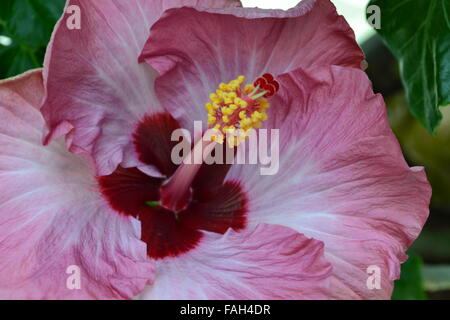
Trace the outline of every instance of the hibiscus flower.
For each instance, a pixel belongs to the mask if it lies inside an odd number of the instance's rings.
[[[394,279],[399,278],[400,264],[406,259],[405,250],[418,235],[428,215],[430,189],[423,168],[409,168],[388,123],[383,98],[373,93],[369,79],[360,68],[363,57],[350,28],[328,0],[305,0],[289,11],[239,8],[239,1],[212,0],[196,1],[84,1],[69,0],[66,6],[79,5],[83,17],[80,31],[67,29],[65,13],[55,28],[43,68],[0,83],[0,295],[5,298],[116,299],[137,297],[148,299],[389,299]],[[175,165],[170,156],[175,143],[170,136],[179,127],[192,132],[195,120],[225,132],[232,127],[280,129],[279,173],[263,176],[256,165],[203,164],[192,169],[190,165]],[[76,265],[81,273],[80,289],[67,287],[67,267]],[[375,266],[380,269],[380,288],[367,287],[367,268]],[[271,85],[256,81],[263,75]]]

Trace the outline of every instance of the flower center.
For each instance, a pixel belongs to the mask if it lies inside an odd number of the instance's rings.
[[[223,144],[225,136],[230,149],[236,146],[248,137],[248,130],[260,128],[263,122],[268,118],[266,110],[270,105],[266,98],[272,97],[279,89],[279,84],[272,75],[267,73],[255,80],[254,84],[248,84],[241,88],[246,78],[242,75],[228,83],[221,83],[215,93],[210,94],[210,100],[205,107],[208,112],[208,127],[215,132],[210,138],[198,140],[188,157],[192,157],[192,153],[203,154],[202,159],[211,153],[217,143]],[[164,183],[160,189],[160,205],[166,209],[177,213],[183,211],[189,204],[192,194],[191,185],[203,163],[194,163],[188,161],[180,165],[170,179]]]
[[[247,84],[242,88],[245,79],[242,75],[228,83],[221,83],[215,93],[210,93],[210,102],[206,103],[205,107],[208,113],[208,127],[218,133],[211,138],[218,143],[223,143],[225,136],[230,147],[236,146],[246,138],[249,130],[260,128],[262,124],[268,117],[266,111],[270,106],[269,102],[265,99],[274,95],[279,89],[279,84],[272,75],[268,73],[257,79],[253,84]]]
[[[237,230],[244,228],[247,222],[246,218],[248,199],[246,194],[239,182],[224,179],[231,165],[225,164],[212,164],[187,162],[177,166],[171,161],[171,152],[177,143],[171,140],[172,131],[180,128],[178,122],[168,113],[148,115],[141,121],[133,135],[135,148],[141,162],[156,167],[167,179],[148,176],[137,168],[119,168],[111,175],[98,178],[102,193],[113,209],[121,214],[139,219],[141,223],[141,240],[146,243],[148,256],[155,259],[177,256],[195,248],[203,236],[203,231],[224,233],[230,228]],[[266,109],[270,106],[266,99],[277,92],[279,85],[271,75],[267,74],[256,80],[254,84],[248,84],[242,88],[245,78],[241,76],[227,84],[220,84],[218,90],[212,95],[207,107],[210,120],[208,126],[228,137],[231,129],[246,131],[260,127],[267,118]],[[199,149],[204,154],[210,154],[220,141],[203,141],[209,139],[200,139],[187,157],[192,157]],[[223,144],[222,148],[229,148],[228,144]]]

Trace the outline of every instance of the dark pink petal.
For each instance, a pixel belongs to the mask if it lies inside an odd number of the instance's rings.
[[[418,236],[428,216],[431,190],[423,168],[409,168],[403,157],[401,150],[388,124],[385,105],[381,96],[373,93],[370,82],[365,73],[360,70],[335,66],[330,68],[321,68],[313,72],[295,71],[280,77],[281,87],[270,108],[267,128],[280,128],[280,153],[279,172],[270,176],[260,176],[259,166],[236,165],[231,168],[227,179],[240,181],[244,191],[248,196],[248,224],[271,223],[285,225],[325,243],[325,257],[333,264],[333,279],[329,296],[338,299],[389,299],[392,291],[393,281],[399,277],[400,265],[406,258],[405,251]],[[381,289],[370,290],[366,284],[369,275],[366,269],[371,266],[379,266],[381,274]]]
[[[216,186],[209,189],[195,189],[193,197],[195,200],[185,211],[180,213],[180,220],[184,225],[194,229],[199,229],[224,234],[230,227],[234,230],[242,230],[246,225],[247,203],[246,197],[238,183],[229,180],[227,183]]]
[[[44,94],[41,70],[28,73],[14,79],[0,82],[0,285],[0,297],[4,299],[97,299],[130,298],[139,293],[147,282],[153,280],[153,264],[147,259],[145,244],[139,240],[140,236],[139,222],[131,217],[120,215],[113,211],[100,195],[92,166],[89,162],[68,152],[62,141],[54,142],[45,148],[41,143],[44,121],[38,109]],[[71,265],[79,266],[81,273],[81,290],[70,290],[66,284],[70,274],[65,273]]]
[[[334,5],[328,0],[305,0],[296,7],[288,11],[252,9],[231,9],[202,11],[190,8],[173,9],[168,11],[152,28],[150,37],[140,57],[140,61],[146,61],[161,74],[156,83],[156,92],[163,106],[169,109],[184,128],[192,128],[194,119],[206,122],[205,104],[209,99],[209,94],[215,91],[220,82],[227,82],[241,75],[246,76],[249,83],[266,73],[277,75],[294,70],[299,67],[306,68],[328,65],[339,65],[359,68],[363,55],[354,38],[354,34],[344,19],[336,13]]]
[[[186,225],[177,218],[173,212],[160,208],[143,208],[139,214],[139,218],[142,226],[142,239],[147,245],[147,252],[148,256],[154,259],[160,259],[168,257],[177,257],[193,249],[200,244],[199,242],[203,235],[201,231]]]
[[[313,239],[309,239],[291,229],[279,226],[263,224],[245,231],[237,232],[230,229],[226,234],[222,235],[214,233],[204,232],[200,243],[197,248],[176,258],[168,258],[158,261],[156,281],[141,294],[139,298],[148,299],[320,299],[325,297],[324,293],[328,284],[327,279],[331,272],[330,266],[323,257],[323,243]]]
[[[149,206],[148,203],[159,201],[159,188],[164,180],[151,177],[135,168],[130,168],[126,169],[119,167],[113,174],[98,178],[102,193],[109,202],[112,208],[123,215],[135,217],[141,221],[141,239],[147,244],[147,253],[150,258],[159,259],[168,256],[177,256],[185,252],[190,250],[196,246],[202,234],[194,228],[191,228],[177,218],[173,212],[164,209],[158,206]]]
[[[145,116],[139,123],[133,135],[133,142],[140,161],[145,164],[152,165],[157,168],[160,173],[169,178],[174,173],[178,166],[171,160],[171,150],[180,142],[171,140],[171,136],[174,131],[181,128],[178,123],[169,113],[156,113],[150,116]]]
[[[114,173],[108,176],[104,176],[98,177],[99,186],[103,194],[113,209],[122,214],[137,217],[142,209],[142,208],[146,206],[146,202],[153,201],[157,201],[159,197],[159,190],[162,180],[147,175],[136,168],[130,168],[126,169],[119,167]]]
[[[247,199],[238,183],[230,181],[222,185],[222,180],[214,187],[200,183],[195,184],[191,202],[187,208],[177,214],[155,204],[160,200],[159,190],[164,180],[152,177],[135,168],[126,169],[119,167],[114,173],[108,176],[103,176],[98,178],[101,191],[113,209],[124,216],[132,216],[141,221],[141,240],[147,244],[147,253],[150,258],[157,259],[168,257],[176,257],[197,247],[202,236],[201,230],[209,231],[223,234],[230,228],[241,231],[246,225]],[[219,181],[212,170],[205,170],[213,174],[208,178],[213,181]]]
[[[44,141],[48,142],[64,134],[71,151],[77,153],[87,152],[93,155],[97,171],[100,175],[111,174],[120,163],[123,167],[141,166],[132,144],[132,134],[138,121],[145,115],[163,111],[154,94],[154,80],[157,74],[146,65],[138,65],[137,59],[149,34],[150,27],[166,9],[186,5],[194,5],[217,8],[237,6],[240,1],[230,0],[144,0],[128,1],[106,0],[69,0],[66,6],[77,5],[81,10],[81,30],[70,30],[66,24],[69,14],[63,16],[56,27],[46,56],[44,76],[47,91],[43,109],[43,113],[50,131]]]
[[[218,163],[210,164],[203,163],[194,180],[192,184],[192,188],[197,189],[202,191],[196,194],[201,198],[209,198],[211,195],[211,193],[214,193],[217,187],[222,185],[227,174],[232,164],[223,163],[223,164]],[[224,143],[222,151],[225,156],[227,147]]]

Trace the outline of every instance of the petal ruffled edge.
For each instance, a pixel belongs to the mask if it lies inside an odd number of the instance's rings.
[[[270,107],[267,128],[280,129],[279,170],[275,175],[261,176],[259,166],[241,165],[232,167],[226,179],[240,181],[249,198],[249,224],[274,223],[287,226],[325,243],[325,255],[334,267],[330,297],[338,299],[390,299],[394,280],[400,276],[400,264],[406,260],[405,251],[417,237],[428,217],[431,189],[423,167],[409,168],[402,154],[400,146],[390,128],[383,99],[380,95],[375,95],[367,75],[361,70],[333,66],[314,70],[297,70],[280,77],[281,89]],[[371,266],[379,266],[381,273],[381,290],[370,290],[365,283],[370,276],[366,269]]]
[[[291,10],[236,9],[206,10],[195,8],[181,8],[168,10],[162,18],[152,27],[150,36],[139,58],[140,62],[146,62],[161,74],[156,80],[156,93],[162,104],[180,123],[182,127],[192,130],[195,119],[207,123],[203,106],[208,102],[210,93],[215,92],[220,82],[228,82],[240,75],[246,76],[249,83],[268,71],[276,76],[300,68],[310,68],[327,65],[338,65],[359,68],[364,56],[355,39],[354,33],[343,17],[338,15],[334,6],[329,0],[305,0]]]
[[[112,173],[119,164],[124,167],[144,167],[148,173],[157,170],[141,163],[132,143],[132,137],[138,123],[145,115],[164,111],[154,93],[154,80],[157,75],[153,69],[138,63],[137,59],[148,36],[150,27],[167,9],[180,6],[225,7],[241,6],[238,0],[151,0],[137,0],[125,3],[120,1],[94,1],[68,0],[63,15],[56,26],[47,50],[44,66],[44,76],[46,95],[42,111],[48,127],[44,140],[45,144],[62,136],[66,136],[66,143],[70,151],[77,154],[86,153],[92,155],[98,175],[106,175]],[[75,6],[81,9],[81,29],[69,29],[65,23],[74,13],[66,10]]]
[[[68,152],[61,140],[45,147],[41,143],[44,121],[38,107],[43,97],[43,87],[41,70],[35,70],[11,79],[0,81],[0,176],[0,256],[0,296],[6,299],[101,299],[133,298],[153,278],[154,264],[147,258],[145,244],[140,241],[139,226],[136,220],[122,217],[112,210],[99,194],[92,167],[89,162]],[[78,274],[81,288],[76,290]]]
[[[236,232],[231,229],[223,235],[205,232],[200,245],[195,249],[175,259],[164,259],[158,263],[155,282],[146,288],[139,298],[144,299],[208,299],[212,300],[245,299],[324,299],[331,270],[329,263],[323,258],[323,244],[319,241],[307,238],[291,229],[280,226],[262,224],[243,231]]]

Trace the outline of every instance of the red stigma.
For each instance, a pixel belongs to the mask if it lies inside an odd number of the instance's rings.
[[[265,73],[262,77],[257,78],[254,83],[255,87],[259,86],[260,89],[264,91],[268,91],[268,93],[263,97],[268,98],[274,96],[279,90],[280,89],[280,85],[278,81],[276,80],[275,79],[273,75],[269,73]]]

